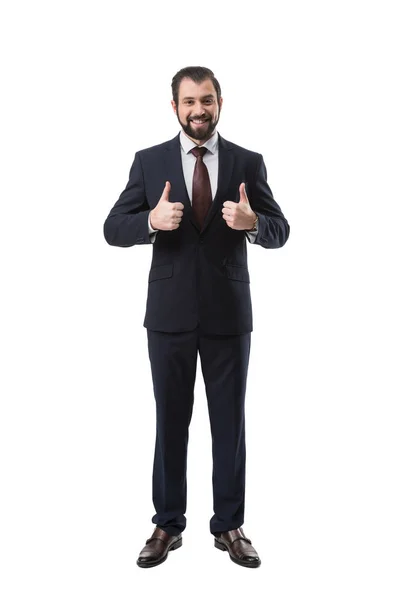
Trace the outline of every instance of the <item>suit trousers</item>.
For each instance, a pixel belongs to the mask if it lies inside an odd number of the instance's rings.
[[[191,331],[172,333],[148,330],[148,347],[156,406],[156,436],[153,471],[153,502],[156,513],[151,521],[171,535],[177,535],[185,529],[187,489],[186,471],[189,428],[193,408],[197,361],[199,352],[206,393],[211,431],[213,467],[212,477],[214,514],[210,521],[211,534],[238,528],[244,523],[246,450],[245,443],[245,395],[252,333],[229,335],[215,335],[205,334],[198,328]]]

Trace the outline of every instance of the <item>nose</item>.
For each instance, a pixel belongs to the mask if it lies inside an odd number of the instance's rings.
[[[204,107],[203,106],[201,102],[199,102],[195,104],[193,108],[193,112],[199,117],[204,115],[205,113]]]

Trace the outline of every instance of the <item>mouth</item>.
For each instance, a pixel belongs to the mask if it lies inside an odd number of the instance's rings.
[[[209,119],[190,119],[191,123],[192,123],[197,126],[201,126],[207,123]]]

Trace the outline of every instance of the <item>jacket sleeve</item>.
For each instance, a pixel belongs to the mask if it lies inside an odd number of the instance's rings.
[[[151,244],[148,226],[150,208],[146,197],[143,173],[140,157],[140,153],[136,153],[129,174],[129,180],[124,190],[110,212],[104,224],[104,236],[106,240],[110,245],[123,247],[128,247],[139,244]]]
[[[267,173],[265,164],[262,155],[259,155],[259,161],[257,165],[255,178],[249,181],[248,185],[249,187],[248,193],[249,201],[253,210],[259,217],[257,236],[254,243],[260,245],[265,248],[278,248],[283,246],[289,237],[290,227],[279,206],[274,199],[270,188],[267,182]]]

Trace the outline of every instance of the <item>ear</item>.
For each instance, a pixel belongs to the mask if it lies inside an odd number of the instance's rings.
[[[176,104],[174,100],[171,100],[171,104],[174,112],[176,115],[177,111],[177,107]]]
[[[223,99],[224,98],[220,97],[219,104],[219,109],[220,111],[223,103]]]

